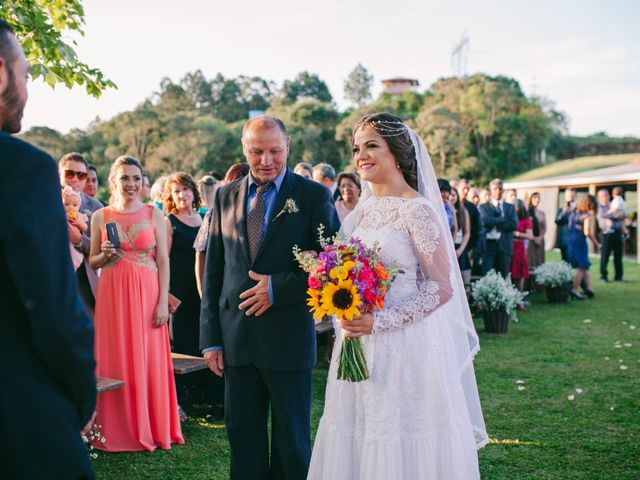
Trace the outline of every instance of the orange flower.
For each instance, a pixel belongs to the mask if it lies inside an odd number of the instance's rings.
[[[379,278],[384,281],[388,279],[389,279],[389,273],[380,263],[376,263],[375,270],[378,277]]]
[[[375,299],[374,304],[377,309],[380,310],[383,308],[384,304],[384,297],[382,296],[377,296]]]

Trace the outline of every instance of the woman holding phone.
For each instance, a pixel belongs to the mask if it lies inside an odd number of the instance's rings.
[[[168,318],[169,261],[167,251],[166,229],[162,212],[150,205],[143,204],[139,197],[143,175],[140,163],[132,156],[120,156],[112,165],[109,175],[110,205],[94,213],[91,227],[92,235],[89,261],[93,269],[103,269],[96,296],[95,321],[95,355],[97,363],[96,376],[124,380],[123,388],[104,393],[98,397],[97,422],[106,441],[94,446],[105,451],[128,451],[169,449],[172,443],[184,443],[179,419],[167,324]]]

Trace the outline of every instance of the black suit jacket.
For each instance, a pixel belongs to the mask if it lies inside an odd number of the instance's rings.
[[[478,209],[474,203],[464,200],[464,206],[469,214],[470,224],[470,237],[468,245],[468,249],[477,249],[480,231],[479,218],[479,214]]]
[[[201,316],[200,347],[204,348],[223,345],[226,365],[233,366],[254,365],[259,368],[283,371],[309,369],[314,366],[316,359],[314,322],[306,304],[307,274],[300,269],[292,253],[293,246],[297,245],[303,250],[320,250],[317,228],[321,224],[325,226],[325,236],[332,236],[339,228],[339,222],[330,191],[326,187],[294,174],[288,168],[277,196],[266,233],[253,263],[250,259],[245,215],[248,189],[248,176],[217,189],[206,259]],[[261,274],[271,275],[274,304],[260,317],[248,316],[237,308],[241,302],[239,295],[257,283],[248,277],[249,269]],[[298,213],[279,214],[288,198],[294,199],[299,209]]]
[[[490,201],[478,206],[481,221],[485,234],[491,231],[494,227],[501,233],[500,238],[497,243],[498,252],[504,255],[512,256],[513,246],[513,232],[518,228],[518,220],[513,205],[503,201],[503,215]]]
[[[4,478],[78,478],[93,475],[79,432],[89,419],[95,407],[96,393],[93,351],[93,328],[77,292],[77,285],[70,258],[69,241],[55,162],[51,157],[27,143],[0,132],[0,164],[7,175],[0,176],[0,209],[3,213],[0,226],[0,378],[0,475]]]

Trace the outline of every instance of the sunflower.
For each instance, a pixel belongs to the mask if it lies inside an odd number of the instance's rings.
[[[353,320],[354,316],[358,316],[362,314],[358,308],[362,303],[356,288],[351,280],[345,280],[339,279],[337,285],[333,283],[329,283],[323,288],[321,301],[324,309],[328,315],[336,315],[342,319]]]
[[[307,305],[311,307],[310,312],[313,312],[313,319],[319,319],[323,317],[326,313],[321,305],[320,301],[321,291],[316,289],[308,288],[307,293],[309,296],[307,301]]]

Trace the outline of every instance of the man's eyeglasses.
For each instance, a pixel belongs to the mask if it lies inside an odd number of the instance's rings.
[[[71,170],[64,170],[65,178],[67,179],[71,179],[75,177],[76,177],[81,181],[86,179],[88,174],[86,173],[88,172],[83,172]]]

